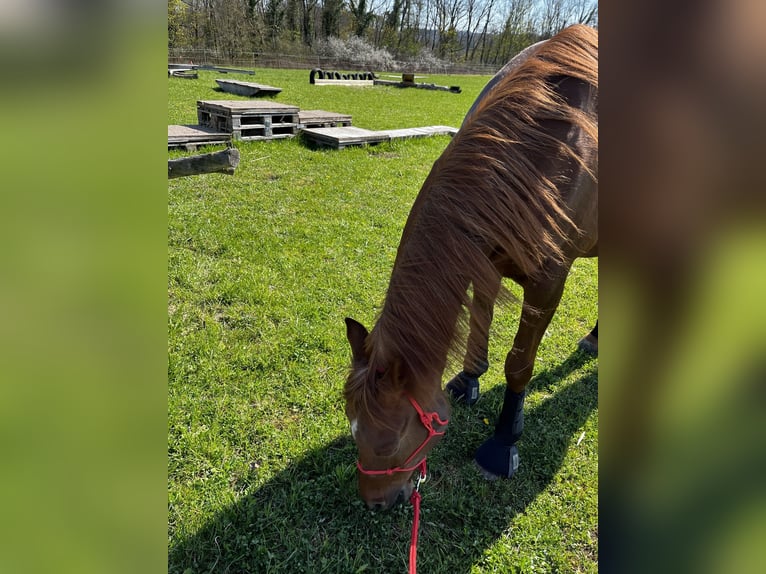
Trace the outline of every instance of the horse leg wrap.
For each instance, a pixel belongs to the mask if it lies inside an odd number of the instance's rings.
[[[494,478],[500,476],[509,478],[517,471],[519,464],[519,457],[518,450],[515,444],[522,434],[523,428],[523,411],[525,392],[515,393],[506,387],[504,405],[493,436],[486,440],[476,451],[475,460],[487,478]]]
[[[471,372],[464,370],[447,383],[446,388],[455,401],[464,401],[466,405],[472,405],[476,403],[479,397],[479,382],[478,377],[485,373],[488,368],[488,363],[482,361]]]
[[[598,356],[598,320],[590,333],[578,341],[578,348],[583,351],[589,354]]]

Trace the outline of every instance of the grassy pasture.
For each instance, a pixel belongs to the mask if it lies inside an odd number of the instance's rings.
[[[237,144],[242,158],[235,176],[212,174],[168,181],[168,413],[169,565],[170,574],[213,572],[292,573],[405,572],[413,510],[408,505],[383,514],[366,511],[356,494],[355,450],[342,409],[342,388],[350,356],[342,318],[352,316],[371,328],[382,301],[402,228],[419,187],[450,138],[443,136],[339,151],[313,151],[298,139]],[[472,452],[489,435],[503,398],[502,361],[513,339],[519,308],[511,304],[497,309],[490,342],[490,370],[482,379],[483,396],[475,407],[455,406],[447,436],[429,458],[430,477],[423,491],[418,565],[420,573],[597,572],[598,539],[597,492],[598,442],[597,361],[574,350],[576,341],[596,320],[598,272],[595,260],[580,260],[574,267],[561,305],[542,343],[526,407],[526,432],[519,444],[523,464],[514,480],[490,483],[481,479],[472,462]],[[353,115],[353,125],[373,130],[442,124],[456,127],[489,77],[432,75],[421,81],[462,86],[462,94],[412,89],[310,86],[307,71],[257,69],[255,77],[202,71],[198,80],[169,78],[168,123],[196,123],[196,99],[240,99],[215,90],[215,77],[255,81],[284,88],[276,101]]]

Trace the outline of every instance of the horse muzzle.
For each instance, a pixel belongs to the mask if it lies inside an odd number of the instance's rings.
[[[378,511],[387,510],[403,503],[410,498],[413,488],[412,481],[408,481],[399,488],[392,489],[390,493],[370,498],[363,498],[368,508],[368,509]]]

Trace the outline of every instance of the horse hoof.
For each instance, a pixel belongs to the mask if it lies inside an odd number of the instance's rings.
[[[578,348],[583,351],[589,354],[597,356],[598,354],[598,340],[590,334],[581,339],[578,343]]]
[[[474,404],[478,401],[479,395],[479,381],[477,377],[474,377],[463,371],[446,384],[446,389],[455,401],[463,401],[469,406]]]
[[[486,440],[477,450],[475,456],[475,460],[486,479],[490,480],[494,480],[498,477],[511,478],[518,468],[519,464],[519,455],[517,447],[515,445],[504,445],[493,436]]]

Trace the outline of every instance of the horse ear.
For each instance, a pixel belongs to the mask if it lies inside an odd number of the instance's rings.
[[[360,323],[351,318],[345,318],[347,338],[351,347],[354,362],[367,363],[368,359],[365,349],[365,343],[366,339],[369,334],[366,328]]]

